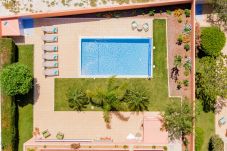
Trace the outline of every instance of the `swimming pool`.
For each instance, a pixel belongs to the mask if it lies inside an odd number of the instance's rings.
[[[152,77],[152,68],[153,64],[152,57],[152,38],[81,38],[81,76],[101,76],[99,77],[108,76],[113,76],[113,75],[125,77]]]

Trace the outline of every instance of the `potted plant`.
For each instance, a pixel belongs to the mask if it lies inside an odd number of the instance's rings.
[[[182,34],[180,34],[177,39],[178,46],[179,45],[181,45],[183,41],[183,37]]]
[[[188,51],[190,50],[190,46],[187,42],[184,46],[184,48],[187,52]]]

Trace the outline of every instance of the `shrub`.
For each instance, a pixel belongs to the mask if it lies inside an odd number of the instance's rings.
[[[184,73],[185,76],[187,76],[191,73],[190,72],[189,70],[185,70]]]
[[[172,14],[171,10],[166,10],[166,14],[171,15]]]
[[[150,16],[154,16],[155,14],[155,10],[153,9],[154,10],[150,10],[148,14]]]
[[[204,141],[204,132],[202,128],[198,127],[196,127],[195,132],[195,149],[196,151],[200,151]]]
[[[191,66],[191,61],[189,60],[187,60],[183,66],[184,66],[185,70],[190,71],[191,71],[192,65]]]
[[[177,42],[180,46],[182,44],[183,40],[183,38],[182,34],[180,34],[177,39]]]
[[[189,9],[185,9],[184,12],[186,17],[190,17],[190,10]]]
[[[183,85],[186,87],[188,87],[189,83],[189,81],[187,80],[183,80]]]
[[[182,23],[183,19],[182,21],[182,17],[178,17],[178,21],[177,19],[178,23]]]
[[[182,82],[181,81],[177,81],[177,88],[179,91],[182,87]]]
[[[201,48],[202,50],[206,55],[216,57],[220,55],[221,51],[224,46],[226,41],[225,34],[217,27],[206,27],[208,28],[204,28],[201,33]]]
[[[181,9],[175,9],[174,11],[174,15],[175,17],[179,17],[183,15],[182,14],[185,12]]]
[[[223,141],[219,136],[215,134],[216,135],[214,135],[210,138],[209,145],[209,151],[224,151],[224,142]]]
[[[10,65],[2,69],[2,71],[0,75],[0,82],[3,90],[7,95],[14,96],[20,94],[27,94],[31,88],[32,86],[32,81],[33,79],[32,74],[28,67],[26,65],[18,64],[20,63],[17,63]]]
[[[182,57],[180,55],[176,55],[174,58],[174,66],[176,67],[180,67],[182,63]]]
[[[184,48],[187,52],[188,51],[190,50],[190,46],[187,42],[184,46]]]
[[[188,34],[183,34],[182,37],[182,42],[185,43],[189,43],[190,41],[190,35]]]
[[[192,28],[190,24],[186,24],[185,23],[183,32],[187,34],[188,33],[190,33]]]

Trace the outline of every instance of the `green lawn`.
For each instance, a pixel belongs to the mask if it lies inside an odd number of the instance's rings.
[[[28,95],[18,97],[17,99],[21,100],[20,101],[18,104],[19,119],[18,122],[19,140],[19,151],[23,151],[23,143],[24,143],[32,137],[33,125],[33,90],[31,90]],[[33,45],[19,45],[18,48],[18,62],[23,64],[27,65],[32,72],[33,72]]]
[[[167,64],[166,60],[167,56],[166,41],[166,20],[160,19],[156,19],[158,20],[154,20],[153,29],[154,32],[153,37],[153,41],[154,45],[156,48],[153,53],[154,62],[155,68],[153,71],[153,77],[151,80],[145,79],[116,79],[117,82],[126,82],[131,86],[142,86],[146,89],[147,89],[148,94],[147,94],[150,100],[150,103],[149,110],[155,111],[159,111],[164,109],[165,105],[171,100],[168,96],[168,89]],[[55,79],[55,110],[58,111],[71,110],[69,109],[67,100],[66,95],[68,89],[73,86],[76,87],[84,87],[92,90],[96,88],[97,87],[101,87],[105,84],[107,79],[75,79],[77,78],[71,79],[64,79],[58,78],[60,79]],[[89,106],[86,110],[91,110]],[[97,108],[93,109],[96,110],[100,110]]]
[[[214,133],[215,135],[215,116],[213,112],[210,112],[206,113],[202,111],[199,116],[197,116],[196,128],[197,127],[199,127],[203,129],[204,131],[204,140],[203,144],[201,148],[201,151],[208,151],[208,143],[210,138]]]

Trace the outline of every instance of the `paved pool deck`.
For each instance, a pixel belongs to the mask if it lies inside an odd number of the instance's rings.
[[[79,65],[80,60],[79,49],[79,38],[84,36],[117,37],[152,37],[152,19],[148,18],[140,19],[131,18],[109,19],[77,19],[73,18],[67,19],[63,18],[59,19],[50,18],[52,19],[39,19],[35,20],[33,34],[25,36],[25,43],[30,43],[34,44],[34,68],[35,88],[34,97],[35,95],[34,114],[34,128],[37,127],[42,131],[48,129],[52,135],[50,138],[54,139],[59,131],[65,134],[65,139],[98,139],[101,137],[111,137],[116,142],[125,142],[128,134],[130,133],[134,134],[139,133],[143,136],[143,129],[140,127],[143,120],[143,114],[135,114],[128,112],[123,113],[124,116],[130,118],[126,121],[123,121],[114,115],[112,116],[111,129],[107,129],[104,121],[102,112],[90,112],[54,111],[54,78],[75,78],[79,77]],[[43,44],[41,38],[43,34],[41,30],[41,26],[47,26],[49,25],[55,25],[58,27],[59,65],[59,71],[60,75],[56,77],[49,77],[45,78],[42,73],[43,71],[42,63],[43,61],[42,56],[43,52],[41,48]],[[150,30],[146,32],[133,31],[131,28],[131,23],[134,19],[140,24],[148,22]]]

